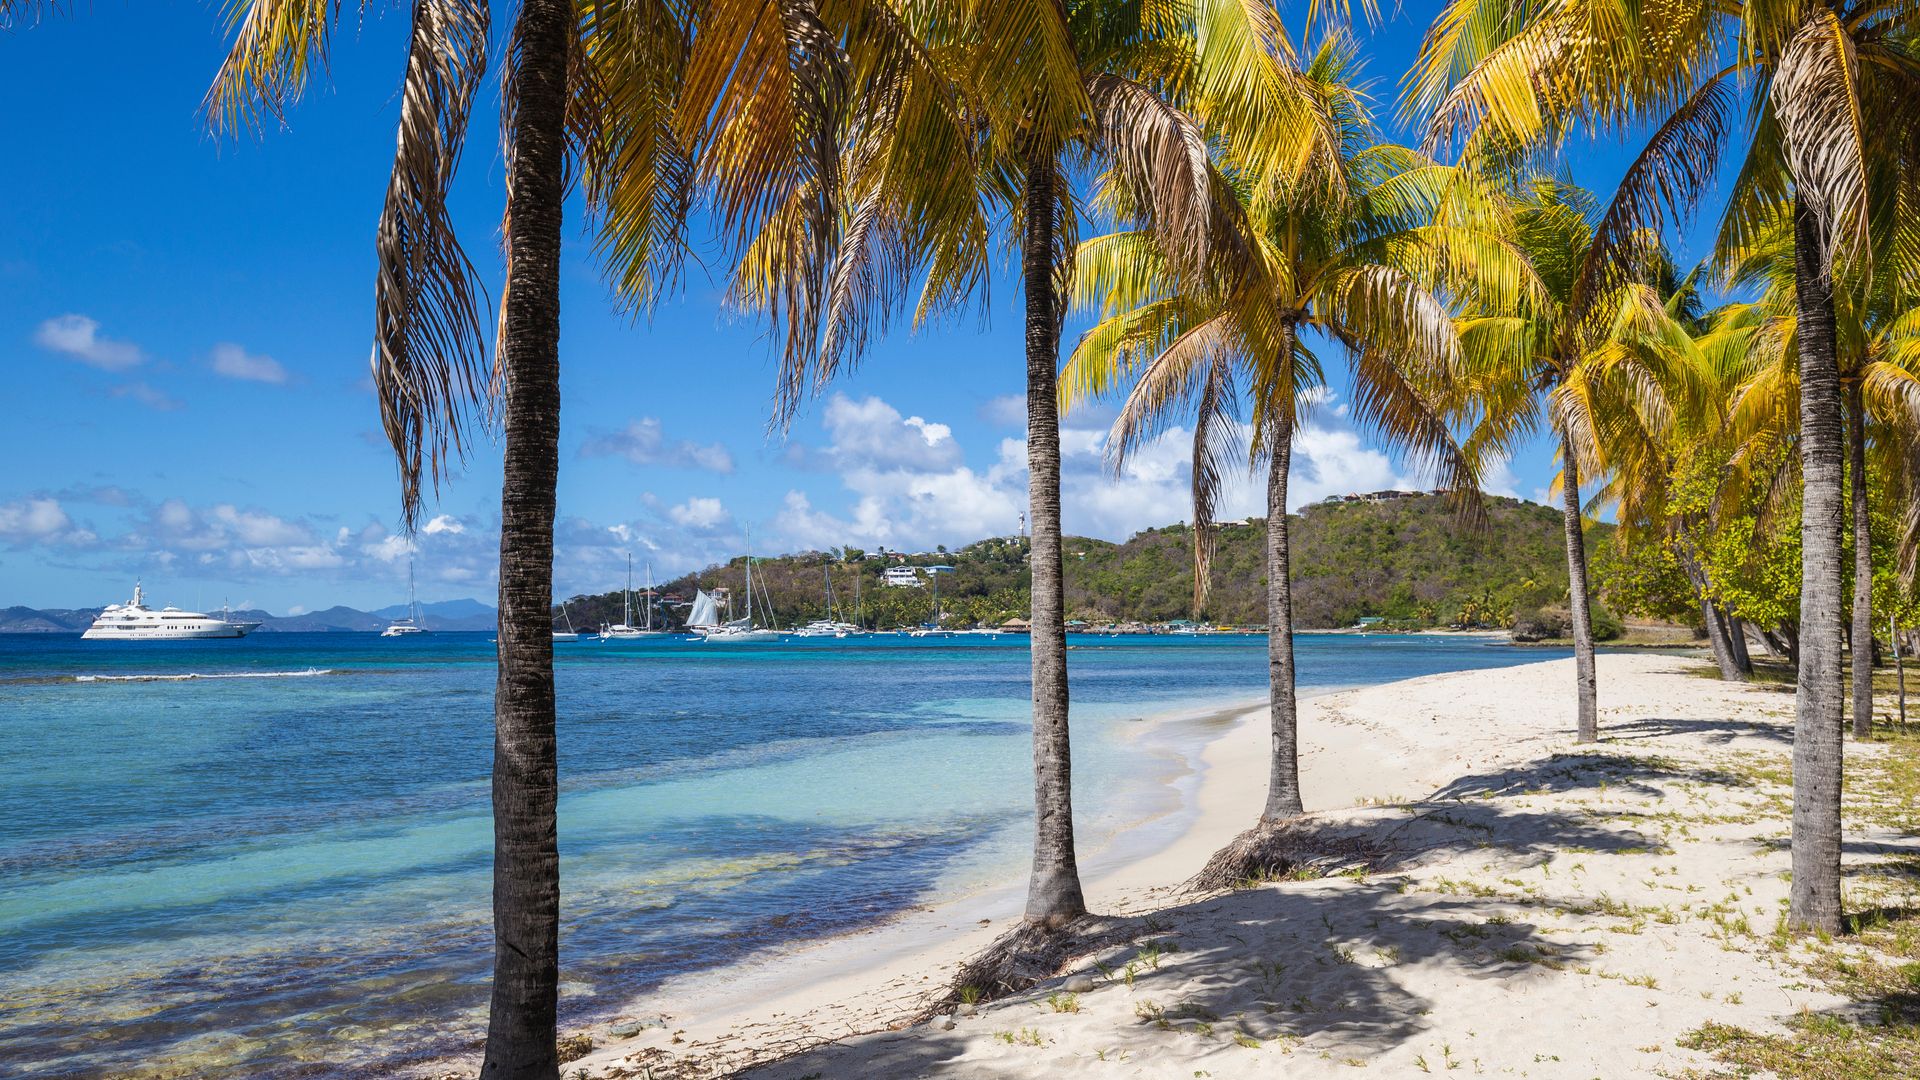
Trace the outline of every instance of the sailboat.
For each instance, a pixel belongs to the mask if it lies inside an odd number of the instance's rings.
[[[567,626],[567,630],[563,632],[558,630],[553,631],[552,639],[556,642],[579,640],[580,635],[572,626],[566,607],[565,601],[562,601],[563,617]]]
[[[782,638],[778,630],[759,627],[754,624],[753,559],[749,551],[745,561],[746,618],[718,623],[717,605],[711,596],[702,591],[697,598],[695,614],[705,615],[715,623],[707,625],[702,634],[704,642],[720,644],[744,644],[778,642]],[[714,610],[701,613],[699,606],[701,598]],[[690,617],[689,628],[693,630],[695,621]]]
[[[814,638],[843,638],[864,633],[856,624],[836,619],[835,598],[830,570],[826,565],[822,566],[825,582],[825,594],[827,605],[827,617],[811,621],[793,632],[795,637]]]
[[[400,637],[426,633],[421,620],[417,601],[415,595],[415,578],[413,557],[409,554],[409,598],[406,616],[393,622],[381,632],[381,637]]]
[[[933,611],[932,620],[909,632],[909,636],[918,638],[929,637],[953,637],[958,632],[943,628],[944,616],[940,608],[939,593],[939,572],[933,572],[928,575],[931,582]]]
[[[636,627],[632,625],[631,553],[628,557],[626,589],[623,593],[623,620],[619,625],[603,626],[600,635],[602,640],[625,640],[655,638],[667,636],[667,631],[653,629],[653,589],[651,563],[648,564],[648,575],[646,613],[646,623],[644,627]]]

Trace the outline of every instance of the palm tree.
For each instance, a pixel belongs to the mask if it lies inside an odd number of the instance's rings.
[[[1914,177],[1901,171],[1920,106],[1920,81],[1912,77],[1919,12],[1900,0],[1775,3],[1764,0],[1695,0],[1627,8],[1600,0],[1451,0],[1428,34],[1409,82],[1411,110],[1429,117],[1429,145],[1463,141],[1467,148],[1541,147],[1581,127],[1620,131],[1649,120],[1655,128],[1599,221],[1606,242],[1690,209],[1716,174],[1725,146],[1745,151],[1722,221],[1722,251],[1737,245],[1783,200],[1792,199],[1800,376],[1799,458],[1803,486],[1801,623],[1794,759],[1793,872],[1789,924],[1830,933],[1840,928],[1841,600],[1843,436],[1834,321],[1834,255],[1871,260],[1868,236],[1911,236]],[[1736,124],[1741,113],[1754,118],[1744,141]],[[1869,199],[1875,191],[1898,191],[1898,198]]]
[[[1105,317],[1082,337],[1064,375],[1067,402],[1126,387],[1127,398],[1108,442],[1117,465],[1178,416],[1194,416],[1195,608],[1205,602],[1211,525],[1218,487],[1237,452],[1241,390],[1250,398],[1251,455],[1267,459],[1267,595],[1272,751],[1267,802],[1256,826],[1215,857],[1196,882],[1204,887],[1228,885],[1272,871],[1284,858],[1277,827],[1304,812],[1299,783],[1286,506],[1290,452],[1303,392],[1325,381],[1308,334],[1329,338],[1352,360],[1361,415],[1393,443],[1437,462],[1458,491],[1475,488],[1466,457],[1454,440],[1435,389],[1457,362],[1458,345],[1447,308],[1431,284],[1456,262],[1473,262],[1483,272],[1502,262],[1511,275],[1525,266],[1473,223],[1451,220],[1449,202],[1463,191],[1459,175],[1395,146],[1380,145],[1361,92],[1353,86],[1354,50],[1350,37],[1328,34],[1306,68],[1293,76],[1320,119],[1305,132],[1334,150],[1320,157],[1311,144],[1295,147],[1294,160],[1319,156],[1322,163],[1306,170],[1264,171],[1226,150],[1214,187],[1232,197],[1206,274],[1179,274],[1176,261],[1151,229],[1125,230],[1085,242],[1076,257],[1075,302]],[[1135,205],[1125,189],[1105,192],[1103,202],[1129,216]]]
[[[1848,504],[1852,520],[1854,585],[1851,606],[1852,698],[1853,730],[1857,739],[1871,736],[1874,635],[1871,489],[1869,460],[1876,445],[1893,451],[1916,428],[1914,333],[1920,320],[1908,288],[1910,269],[1894,264],[1865,280],[1843,263],[1835,268],[1843,287],[1835,291],[1835,337],[1846,424]],[[1734,260],[1728,271],[1734,282],[1760,291],[1760,299],[1728,307],[1723,334],[1748,358],[1748,375],[1735,392],[1734,435],[1746,446],[1763,446],[1793,436],[1793,405],[1799,394],[1796,356],[1798,318],[1793,225],[1784,207],[1771,220],[1757,225],[1745,247],[1728,255]],[[1896,249],[1882,261],[1901,257]]]
[[[1559,443],[1563,528],[1576,667],[1577,739],[1583,743],[1598,740],[1597,687],[1581,486],[1583,478],[1598,481],[1609,468],[1608,447],[1630,432],[1657,428],[1665,353],[1658,346],[1687,340],[1684,328],[1669,318],[1665,300],[1647,283],[1610,274],[1607,264],[1638,260],[1644,278],[1664,263],[1655,240],[1641,232],[1620,239],[1619,247],[1608,249],[1593,217],[1598,203],[1588,192],[1557,182],[1538,178],[1524,185],[1513,220],[1513,236],[1545,289],[1542,301],[1523,311],[1472,311],[1459,322],[1471,373],[1464,404],[1477,426],[1467,445],[1472,454],[1508,458],[1543,428]]]
[[[492,373],[485,371],[477,274],[456,239],[446,205],[476,92],[488,68],[489,10],[484,0],[415,0],[397,154],[378,234],[373,369],[384,425],[400,465],[403,526],[410,532],[418,518],[424,475],[438,482],[451,456],[465,455],[468,417],[495,397],[504,447],[493,785],[495,965],[482,1076],[557,1078],[558,903],[556,722],[551,632],[553,534],[558,466],[560,257],[569,162],[577,160],[616,291],[642,305],[673,280],[699,161],[718,199],[717,221],[754,229],[758,207],[781,203],[795,187],[813,193],[810,222],[835,216],[837,188],[815,149],[833,147],[843,98],[837,59],[809,5],[792,3],[766,13],[770,0],[710,0],[693,11],[646,3],[522,0],[507,40],[502,79],[507,194],[503,231],[506,268]],[[210,119],[223,130],[251,124],[260,109],[280,117],[326,54],[337,5],[318,0],[250,0],[234,9],[234,43],[205,103]]]
[[[1062,288],[1069,276],[1075,213],[1070,168],[1081,155],[1098,152],[1150,202],[1170,243],[1197,256],[1206,239],[1199,219],[1207,205],[1204,144],[1197,125],[1160,94],[1171,76],[1164,65],[1190,62],[1195,16],[1094,0],[963,0],[951,5],[910,5],[873,16],[912,45],[862,70],[842,167],[850,210],[846,235],[821,277],[829,284],[820,308],[799,320],[781,292],[786,267],[812,263],[804,235],[779,225],[751,245],[733,291],[741,304],[788,313],[781,416],[788,419],[800,400],[858,361],[868,342],[911,297],[915,325],[959,308],[987,283],[993,219],[1006,220],[1019,249],[1024,302],[1032,593],[1031,653],[1036,834],[1024,924],[1039,936],[1051,935],[1087,912],[1074,847],[1060,520],[1057,370]],[[1181,70],[1198,81],[1215,76],[1201,61]],[[1197,0],[1193,8],[1220,6],[1234,0]]]

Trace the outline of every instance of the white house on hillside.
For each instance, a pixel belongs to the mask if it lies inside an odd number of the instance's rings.
[[[920,578],[918,568],[911,566],[893,566],[885,569],[882,576],[882,584],[889,587],[921,587],[923,583]]]

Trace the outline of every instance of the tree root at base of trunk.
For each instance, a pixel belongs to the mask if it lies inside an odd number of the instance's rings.
[[[1022,992],[1061,973],[1071,960],[1115,943],[1130,940],[1139,934],[1138,920],[1085,915],[1057,927],[1023,921],[959,967],[949,985],[930,999],[915,1020],[920,1023],[961,1003],[976,1004]]]
[[[1370,871],[1381,859],[1383,852],[1378,845],[1360,836],[1329,835],[1300,820],[1276,821],[1263,820],[1214,854],[1200,872],[1184,884],[1184,891],[1196,893],[1220,892],[1260,885],[1276,880],[1320,878],[1337,874]]]

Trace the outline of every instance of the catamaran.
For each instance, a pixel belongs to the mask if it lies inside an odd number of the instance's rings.
[[[396,620],[381,632],[381,637],[397,637],[422,634],[427,632],[423,627],[415,594],[415,579],[413,558],[409,555],[409,598],[406,617]]]
[[[144,606],[142,586],[137,581],[131,603],[108,605],[81,637],[87,640],[174,640],[242,637],[261,626],[260,622],[244,622],[166,607],[156,612]]]
[[[702,591],[697,595],[694,615],[704,617],[708,622],[689,617],[689,628],[700,633],[705,642],[718,644],[744,644],[778,642],[782,636],[777,630],[754,626],[753,559],[749,551],[745,561],[745,575],[746,617],[721,623],[718,619],[717,604],[711,596]],[[699,604],[703,598],[710,609],[702,612]]]
[[[648,564],[646,615],[645,626],[637,627],[632,625],[632,594],[631,553],[627,559],[627,582],[623,597],[623,620],[619,625],[603,626],[600,635],[601,640],[625,640],[659,638],[667,636],[667,631],[653,629],[653,586],[651,564]]]

